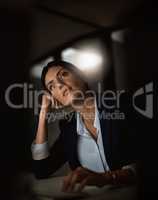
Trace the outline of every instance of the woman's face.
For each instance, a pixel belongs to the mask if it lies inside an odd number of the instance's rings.
[[[72,103],[77,93],[84,92],[84,83],[77,75],[70,71],[66,69],[65,69],[61,66],[56,66],[58,67],[53,67],[49,69],[45,77],[45,84],[47,88],[53,97],[61,103],[62,105],[67,106],[72,105]]]

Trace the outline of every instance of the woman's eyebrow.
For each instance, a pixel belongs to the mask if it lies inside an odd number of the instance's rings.
[[[54,80],[50,80],[46,85],[47,87],[51,84],[54,83]]]
[[[55,82],[54,81],[53,79],[49,81],[46,85],[47,87],[51,84]],[[59,74],[63,69],[62,67],[56,74],[57,79],[59,75]]]

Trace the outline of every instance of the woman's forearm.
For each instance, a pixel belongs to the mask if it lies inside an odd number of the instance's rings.
[[[45,142],[46,142],[48,135],[47,120],[47,111],[45,109],[41,109],[39,117],[39,121],[37,130],[36,137],[34,142],[37,144],[41,144]]]

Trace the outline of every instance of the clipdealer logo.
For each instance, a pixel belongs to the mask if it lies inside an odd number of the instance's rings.
[[[97,103],[97,107],[100,108],[104,107],[109,111],[105,112],[101,112],[99,116],[99,118],[118,120],[122,120],[126,117],[124,113],[120,111],[120,100],[121,96],[126,92],[123,90],[116,90],[118,91],[106,90],[104,91],[100,82],[98,82],[97,89],[97,95],[96,95],[96,91],[90,89],[85,92],[81,90],[77,90],[73,91],[73,94],[74,98],[72,102],[73,107],[81,106],[75,102],[82,101],[85,99],[85,95],[89,96],[95,96],[96,98]],[[33,84],[25,83],[14,83],[7,88],[5,92],[5,100],[7,104],[10,108],[17,109],[33,109],[34,116],[35,115],[39,115],[39,111],[40,111],[42,106],[43,106],[40,100],[40,99],[45,92],[44,90],[39,90],[35,89]],[[63,113],[59,111],[63,111],[62,109],[58,110],[58,112],[54,110],[51,114],[52,118],[56,119],[58,115],[64,114],[65,117],[65,108]],[[14,94],[18,94],[16,93],[20,92],[21,101],[19,102],[16,101],[16,98],[11,98],[13,93]],[[86,104],[88,109],[91,105],[89,105],[88,100],[85,100],[85,106]],[[52,99],[51,94],[48,98]],[[86,114],[86,117],[91,117]]]
[[[39,110],[42,106],[39,102],[39,97],[43,95],[46,91],[39,90],[39,91],[34,88],[33,84],[23,83],[24,84],[17,83],[10,85],[7,89],[5,93],[5,100],[8,106],[15,109],[30,108],[34,110],[34,114],[37,115],[39,114]],[[133,95],[131,100],[132,102],[132,106],[137,112],[146,117],[150,119],[154,117],[154,86],[152,81],[144,86],[138,89]],[[98,100],[98,107],[101,107],[101,105],[110,110],[111,109],[116,111],[117,112],[108,113],[107,112],[105,116],[104,115],[100,117],[111,119],[112,118],[119,119],[123,119],[125,118],[125,114],[120,112],[120,105],[121,97],[125,92],[125,90],[115,91],[109,90],[101,92],[102,91],[101,86],[102,85],[98,84],[98,91],[97,89],[99,95],[97,96]],[[21,104],[17,104],[11,100],[11,93],[16,91],[17,94],[17,89],[20,89],[22,92],[22,100]],[[86,92],[91,93],[95,95],[95,93],[92,89]],[[137,104],[139,99],[141,99],[141,104]],[[116,117],[112,116],[117,113]],[[111,115],[109,117],[109,114],[113,114]],[[121,116],[124,115],[124,117]]]
[[[154,97],[153,92],[153,82],[151,82],[147,84],[143,87],[139,89],[134,93],[132,101],[133,106],[135,110],[144,116],[151,119],[153,118],[153,106],[154,102],[153,102],[154,100],[153,95]],[[139,107],[136,103],[136,99],[141,97],[144,96],[145,108],[143,109]]]

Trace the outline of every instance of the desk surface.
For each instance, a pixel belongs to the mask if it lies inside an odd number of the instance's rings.
[[[63,177],[50,177],[52,178],[37,180],[34,177],[32,180],[32,187],[34,192],[39,196],[41,200],[50,199],[70,199],[74,198],[88,200],[94,199],[101,200],[106,198],[106,200],[135,200],[136,198],[136,187],[132,186],[128,187],[120,187],[118,188],[108,185],[101,188],[98,188],[94,186],[86,186],[82,193],[77,193],[76,192],[70,193],[65,193],[61,191]]]

